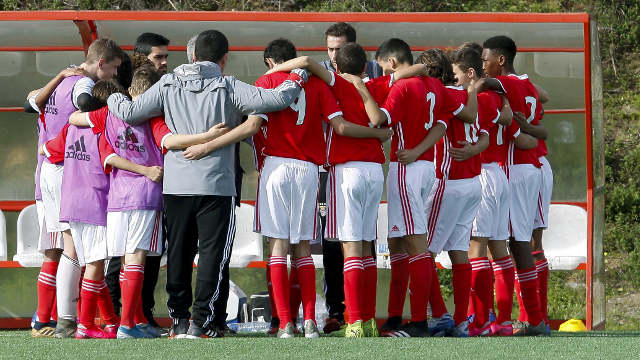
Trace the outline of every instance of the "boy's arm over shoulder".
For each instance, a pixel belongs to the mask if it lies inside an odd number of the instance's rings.
[[[290,105],[299,94],[304,84],[308,79],[308,71],[301,69],[295,69],[284,82],[274,89],[264,89],[247,84],[229,75],[225,79],[232,103],[241,114],[246,115],[253,113],[267,113],[280,110]]]
[[[119,93],[112,94],[107,101],[109,109],[113,114],[127,123],[133,125],[141,124],[151,118],[162,115],[164,102],[161,91],[164,83],[164,78],[170,75],[164,75],[163,78],[142,94],[133,102],[123,94]]]

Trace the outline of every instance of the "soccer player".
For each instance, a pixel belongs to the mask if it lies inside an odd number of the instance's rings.
[[[361,139],[338,135],[331,126],[327,136],[329,179],[326,192],[330,200],[327,205],[327,227],[325,238],[339,239],[342,245],[344,258],[344,284],[349,322],[345,330],[345,337],[379,336],[375,320],[375,299],[377,280],[377,268],[372,249],[372,243],[377,236],[376,229],[378,206],[381,198],[384,178],[380,164],[384,163],[385,157],[380,141],[373,138]],[[366,54],[360,45],[353,43],[346,43],[336,57],[338,74],[328,71],[321,65],[304,56],[274,67],[270,72],[305,67],[327,83],[341,105],[346,120],[359,125],[368,126],[369,118],[365,110],[365,106],[357,90],[350,81],[359,82],[360,86],[365,86],[374,97],[376,104],[384,102],[393,82],[393,77],[389,75],[370,80],[366,76]]]
[[[57,136],[43,145],[41,152],[54,162],[65,161],[65,167],[62,182],[60,209],[60,221],[68,223],[71,231],[79,266],[86,266],[80,296],[79,324],[75,335],[75,339],[98,338],[115,338],[119,320],[114,310],[104,279],[104,261],[107,257],[106,228],[106,211],[109,180],[105,173],[96,171],[102,169],[98,147],[99,133],[95,133],[90,129],[67,124]],[[114,81],[98,81],[99,86],[93,88],[94,100],[98,102],[102,100],[95,94],[108,93],[121,89]],[[94,321],[97,306],[106,324],[105,330],[100,329]]]
[[[540,303],[537,292],[537,273],[530,245],[540,190],[542,175],[540,169],[541,165],[536,149],[518,149],[512,140],[521,132],[517,121],[513,121],[507,132],[507,136],[510,140],[507,165],[507,175],[511,192],[510,211],[510,249],[516,266],[524,307],[527,313],[529,322],[515,332],[516,336],[533,336],[549,333],[540,308]],[[516,75],[513,63],[517,50],[513,40],[505,36],[496,36],[486,40],[483,45],[483,70],[489,78],[480,79],[478,86],[482,89],[487,88],[503,91],[508,99],[516,118],[518,113],[522,113],[528,122],[541,117],[541,107],[537,91]]]
[[[387,193],[389,205],[389,246],[392,257],[392,280],[390,286],[389,317],[382,330],[393,336],[428,337],[426,314],[433,260],[427,248],[427,218],[424,207],[435,178],[433,145],[443,136],[446,128],[446,122],[440,114],[445,112],[445,94],[443,85],[433,78],[410,78],[396,81],[380,111],[368,113],[374,125],[388,124],[393,127],[395,135],[391,147],[391,160],[387,184]],[[378,62],[386,75],[401,69],[406,69],[412,65],[413,59],[409,45],[404,41],[394,38],[384,42],[377,51],[376,56]],[[404,326],[400,327],[405,295],[409,279],[411,307],[411,321]],[[408,166],[399,162],[399,150],[415,148],[415,156]],[[455,107],[460,113],[464,108],[464,104]]]
[[[449,113],[441,113],[446,120],[447,124],[445,137],[436,144],[435,154],[436,181],[430,192],[426,205],[426,210],[428,217],[428,240],[429,251],[436,254],[444,250],[448,252],[453,264],[453,281],[456,310],[454,317],[455,327],[450,331],[451,335],[461,337],[468,336],[466,316],[469,298],[471,271],[467,255],[471,225],[480,200],[481,186],[477,177],[480,172],[480,161],[478,155],[488,144],[488,138],[477,125],[477,116],[471,116],[466,122],[456,118],[457,110]],[[440,49],[432,49],[422,53],[416,61],[425,65],[428,74],[433,78],[439,79],[444,85],[448,85],[445,90],[448,97],[456,102],[474,110],[477,108],[475,88],[471,86],[465,88],[452,86],[455,80],[450,62],[446,54]],[[441,298],[439,291],[432,286],[429,298],[434,312],[434,298]],[[414,151],[408,149],[398,156],[403,163],[407,163],[403,156]],[[433,279],[437,279],[437,274],[432,272]],[[457,147],[459,152],[455,153]]]
[[[120,48],[112,40],[104,39],[98,39],[88,48],[86,60],[80,66],[88,76],[71,76],[63,79],[59,79],[57,84],[54,79],[48,84],[54,86],[54,90],[42,91],[35,97],[34,101],[37,107],[43,108],[47,134],[46,141],[53,139],[61,130],[67,122],[70,114],[79,109],[88,111],[99,107],[99,102],[90,94],[95,80],[104,79],[111,79],[117,74],[117,70],[123,56]],[[75,335],[78,292],[78,285],[81,275],[81,269],[77,262],[76,254],[68,224],[59,221],[63,167],[62,163],[54,164],[45,158],[42,165],[40,178],[47,232],[63,232],[64,251],[60,261],[56,275],[56,293],[58,316],[58,321],[54,337],[71,337]]]
[[[330,333],[339,329],[344,323],[345,297],[343,275],[343,258],[341,258],[342,250],[337,239],[323,238],[322,242],[324,274],[324,290],[329,316],[326,320],[323,332]],[[325,32],[328,59],[319,63],[329,71],[336,72],[337,68],[336,59],[340,49],[347,43],[356,43],[356,30],[348,23],[340,22],[331,25]],[[320,172],[320,182],[319,203],[321,208],[326,208],[326,188],[328,173],[321,167]],[[366,75],[370,80],[382,75],[382,71],[375,61],[366,61]],[[321,211],[322,236],[324,236],[326,225],[326,212]],[[376,245],[371,243],[372,248]]]
[[[56,293],[56,274],[63,247],[61,232],[51,233],[47,231],[44,208],[40,186],[40,177],[41,167],[45,157],[37,152],[37,164],[35,176],[35,199],[40,231],[38,249],[44,256],[37,282],[38,302],[35,319],[32,330],[32,337],[52,337],[55,331],[57,320]],[[45,143],[47,138],[44,114],[45,108],[35,103],[36,96],[41,93],[43,99],[47,99],[64,78],[72,76],[80,76],[86,74],[82,68],[72,67],[63,70],[42,89],[35,90],[30,93],[24,106],[25,112],[40,114],[37,121],[38,137],[38,148]]]
[[[342,112],[331,90],[318,77],[312,77],[297,100],[296,105],[279,112],[257,116],[250,116],[246,122],[227,134],[205,145],[208,152],[255,134],[262,124],[263,119],[267,121],[267,134],[264,152],[265,158],[260,178],[258,198],[260,232],[269,238],[271,254],[269,262],[270,274],[277,311],[280,321],[279,338],[293,338],[293,325],[290,316],[286,257],[291,243],[294,254],[292,261],[296,263],[304,311],[304,336],[310,338],[319,337],[315,321],[315,268],[310,255],[309,240],[315,238],[317,231],[317,217],[318,165],[325,164],[326,158],[322,122],[328,122],[339,135],[379,138],[388,133],[384,130],[355,125],[342,118]],[[284,39],[276,39],[265,48],[264,59],[270,68],[296,56],[295,46],[289,41]],[[274,72],[258,79],[256,84],[269,88],[274,87],[288,75],[284,72]],[[190,149],[186,149],[188,159]]]
[[[168,308],[174,321],[171,333],[174,338],[195,338],[224,336],[216,324],[224,322],[226,307],[216,306],[219,297],[226,296],[221,275],[228,263],[235,230],[234,214],[236,190],[235,179],[235,147],[224,147],[195,161],[185,158],[182,151],[171,150],[165,155],[163,185],[164,209],[167,221],[168,252],[167,275]],[[254,112],[272,112],[288,106],[298,95],[307,74],[304,70],[293,72],[277,89],[267,90],[254,87],[222,74],[228,59],[228,40],[220,31],[208,30],[199,34],[195,46],[194,64],[180,65],[132,102],[123,95],[114,93],[109,99],[109,110],[128,124],[139,124],[164,112],[166,124],[174,134],[192,134],[205,131],[220,122],[234,128],[242,116]],[[191,291],[192,265],[197,249],[199,254],[195,302]],[[189,310],[193,303],[193,315]]]
[[[77,126],[90,126],[94,131],[105,134],[100,138],[100,153],[105,172],[110,174],[110,183],[107,219],[107,242],[109,255],[113,257],[124,257],[124,264],[122,289],[123,297],[123,308],[120,327],[117,335],[119,339],[154,337],[160,336],[147,321],[140,302],[140,298],[148,255],[158,257],[162,251],[162,187],[160,183],[162,175],[162,154],[159,149],[181,149],[193,144],[205,142],[226,131],[219,123],[206,133],[193,135],[172,135],[161,117],[154,118],[150,122],[135,126],[129,126],[108,112],[108,107],[87,113],[74,113],[70,119],[70,123]],[[160,76],[151,64],[136,69],[128,92],[134,99],[158,81]]]
[[[138,68],[144,60],[152,64],[161,75],[167,73],[168,50],[169,40],[165,37],[161,35],[147,32],[138,36],[134,46],[134,60],[133,69]],[[153,309],[155,304],[154,293],[159,274],[161,257],[148,257],[145,266],[145,274],[142,291],[142,301],[143,311],[150,325],[154,327],[156,331],[160,331],[159,326],[153,318]],[[119,303],[120,299],[119,283],[118,279],[121,268],[121,263],[119,257],[109,260],[106,278],[114,304]],[[118,75],[120,84],[126,89],[130,87],[132,71],[130,71],[126,81],[121,81]],[[119,72],[122,72],[122,68],[127,63],[123,61]]]
[[[469,250],[469,260],[472,267],[471,282],[471,305],[473,309],[473,321],[469,327],[469,336],[487,335],[491,333],[502,335],[511,335],[510,319],[513,290],[513,265],[507,251],[509,204],[509,191],[507,177],[499,165],[506,162],[506,142],[504,138],[504,127],[511,125],[512,113],[507,100],[491,90],[478,93],[478,116],[480,127],[488,132],[489,145],[481,154],[482,168],[480,176],[482,195],[480,206],[474,220]],[[452,54],[453,71],[457,79],[457,85],[465,87],[482,77],[482,46],[475,44],[465,44]],[[499,315],[495,325],[489,321],[489,312],[493,307],[493,283],[491,275],[492,268],[487,255],[487,246],[491,247],[494,260]],[[511,279],[510,285],[505,284],[504,278]],[[509,270],[511,275],[502,275]],[[506,287],[510,286],[511,291]]]
[[[138,36],[134,48],[134,55],[139,54],[146,56],[160,74],[166,74],[168,70],[167,66],[168,62],[168,46],[170,42],[167,38],[159,34],[151,33],[146,32]]]

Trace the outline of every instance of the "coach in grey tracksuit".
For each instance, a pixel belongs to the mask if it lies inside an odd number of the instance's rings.
[[[229,260],[235,229],[235,219],[233,198],[236,194],[234,173],[235,167],[234,145],[212,152],[199,160],[191,161],[185,159],[180,150],[171,150],[165,155],[163,189],[168,241],[167,284],[169,313],[174,320],[173,334],[177,337],[221,336],[215,325],[214,317],[224,315],[226,309],[218,309],[214,304],[220,295],[221,272]],[[114,94],[108,99],[109,110],[129,124],[138,124],[163,113],[168,127],[174,134],[192,134],[204,132],[216,124],[223,123],[232,128],[238,125],[242,116],[253,112],[268,113],[285,108],[296,98],[307,75],[303,70],[294,71],[289,79],[273,90],[261,89],[221,74],[227,59],[228,45],[226,37],[218,31],[210,30],[199,34],[195,48],[195,63],[178,66],[172,74],[167,74],[133,103],[121,94]],[[200,254],[197,274],[195,300],[192,301],[191,281],[192,263],[197,250]],[[186,327],[192,314],[193,322],[187,331]],[[193,301],[193,314],[188,311]]]

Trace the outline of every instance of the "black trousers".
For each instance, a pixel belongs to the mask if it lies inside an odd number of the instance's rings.
[[[344,299],[345,301],[344,288],[343,267],[344,263],[342,250],[339,242],[327,241],[323,239],[322,243],[324,276],[324,289],[328,313],[330,317],[336,318],[343,321],[343,314],[345,310]],[[318,200],[321,206],[326,205],[326,188],[328,172],[320,172],[320,176]],[[322,231],[323,237],[326,224],[326,216],[321,216]]]
[[[167,281],[168,305],[169,313],[172,318],[192,319],[199,326],[204,328],[223,323],[226,317],[226,304],[228,297],[229,285],[228,281],[223,281],[224,274],[228,272],[228,267],[235,231],[235,217],[233,197],[207,195],[197,196],[178,196],[164,194],[164,204],[167,221]],[[193,268],[192,263],[196,253],[200,253],[197,272],[195,295],[192,295],[191,281]],[[193,304],[192,313],[188,310]]]
[[[161,256],[150,256],[146,258],[142,292],[142,306],[144,314],[148,322],[155,326],[157,325],[153,317],[153,310],[155,305],[154,292],[157,284],[159,273],[161,260]],[[111,257],[105,276],[105,278],[112,300],[116,313],[120,314],[121,304],[121,291],[119,281],[119,276],[121,265],[121,257]]]

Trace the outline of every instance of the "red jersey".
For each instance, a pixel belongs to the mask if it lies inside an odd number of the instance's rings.
[[[507,76],[499,76],[495,78],[500,82],[511,107],[514,112],[522,112],[530,123],[537,117],[540,118],[541,114],[537,92],[532,92],[528,89],[527,84],[516,75],[512,74]],[[512,123],[507,129],[507,138],[512,141],[509,145],[507,161],[507,165],[520,164],[531,164],[537,167],[541,167],[538,154],[537,149],[521,149],[516,147],[513,141],[520,133],[520,129],[516,121],[512,121]]]
[[[382,109],[387,115],[388,124],[394,128],[394,135],[392,139],[390,161],[398,161],[396,153],[399,149],[411,149],[417,146],[427,135],[437,121],[447,126],[450,118],[447,114],[451,112],[457,113],[465,106],[459,103],[457,108],[452,110],[452,105],[456,103],[447,96],[443,85],[436,79],[428,77],[415,77],[407,79],[398,80],[391,89]],[[416,160],[434,161],[434,151],[431,147]]]
[[[326,160],[326,145],[322,123],[342,114],[339,106],[335,97],[327,85],[319,78],[311,76],[309,80],[296,99],[289,107],[277,112],[267,114],[262,116],[267,122],[267,134],[264,154],[266,155],[297,159],[314,163],[318,165],[324,164]],[[265,88],[275,88],[288,78],[290,74],[283,72],[278,72],[262,76],[256,81],[255,86]]]
[[[507,149],[505,138],[504,126],[497,123],[500,116],[500,110],[503,104],[502,98],[496,93],[492,91],[485,91],[478,94],[478,116],[480,128],[486,130],[489,136],[489,146],[480,154],[482,163],[493,163],[491,162],[503,163],[506,161]]]
[[[338,135],[329,125],[327,136],[327,151],[328,165],[332,165],[344,163],[351,161],[373,162],[382,164],[386,160],[382,144],[378,139],[372,138],[357,138]],[[345,120],[362,126],[369,126],[370,121],[365,109],[364,104],[356,89],[352,84],[335,73],[331,72],[332,76],[331,89],[339,103],[344,115]],[[384,76],[367,82],[366,85],[375,101],[380,105],[384,102],[390,90],[390,76]]]
[[[257,171],[261,170],[264,163],[265,156],[264,151],[266,145],[267,131],[267,125],[262,125],[259,130],[252,138],[254,154],[254,163]]]
[[[474,124],[466,123],[452,115],[445,135],[436,145],[435,158],[436,177],[439,179],[451,180],[471,178],[479,175],[481,171],[481,160],[479,154],[463,161],[457,161],[452,159],[448,151],[452,147],[459,148],[463,146],[457,142],[465,141],[471,144],[477,143],[478,137],[480,131],[477,118]],[[463,87],[447,86],[446,89],[449,98],[460,104],[466,104],[468,97],[467,91]]]
[[[527,74],[524,74],[516,77],[523,81],[524,87],[524,94],[526,97],[526,102],[532,114],[534,114],[532,119],[531,114],[527,120],[534,125],[538,125],[542,119],[543,115],[543,110],[542,103],[538,100],[539,98],[538,91],[530,80]],[[546,146],[546,142],[544,140],[538,139],[538,145],[536,149],[539,158],[541,156],[545,156],[548,154],[548,150]]]

